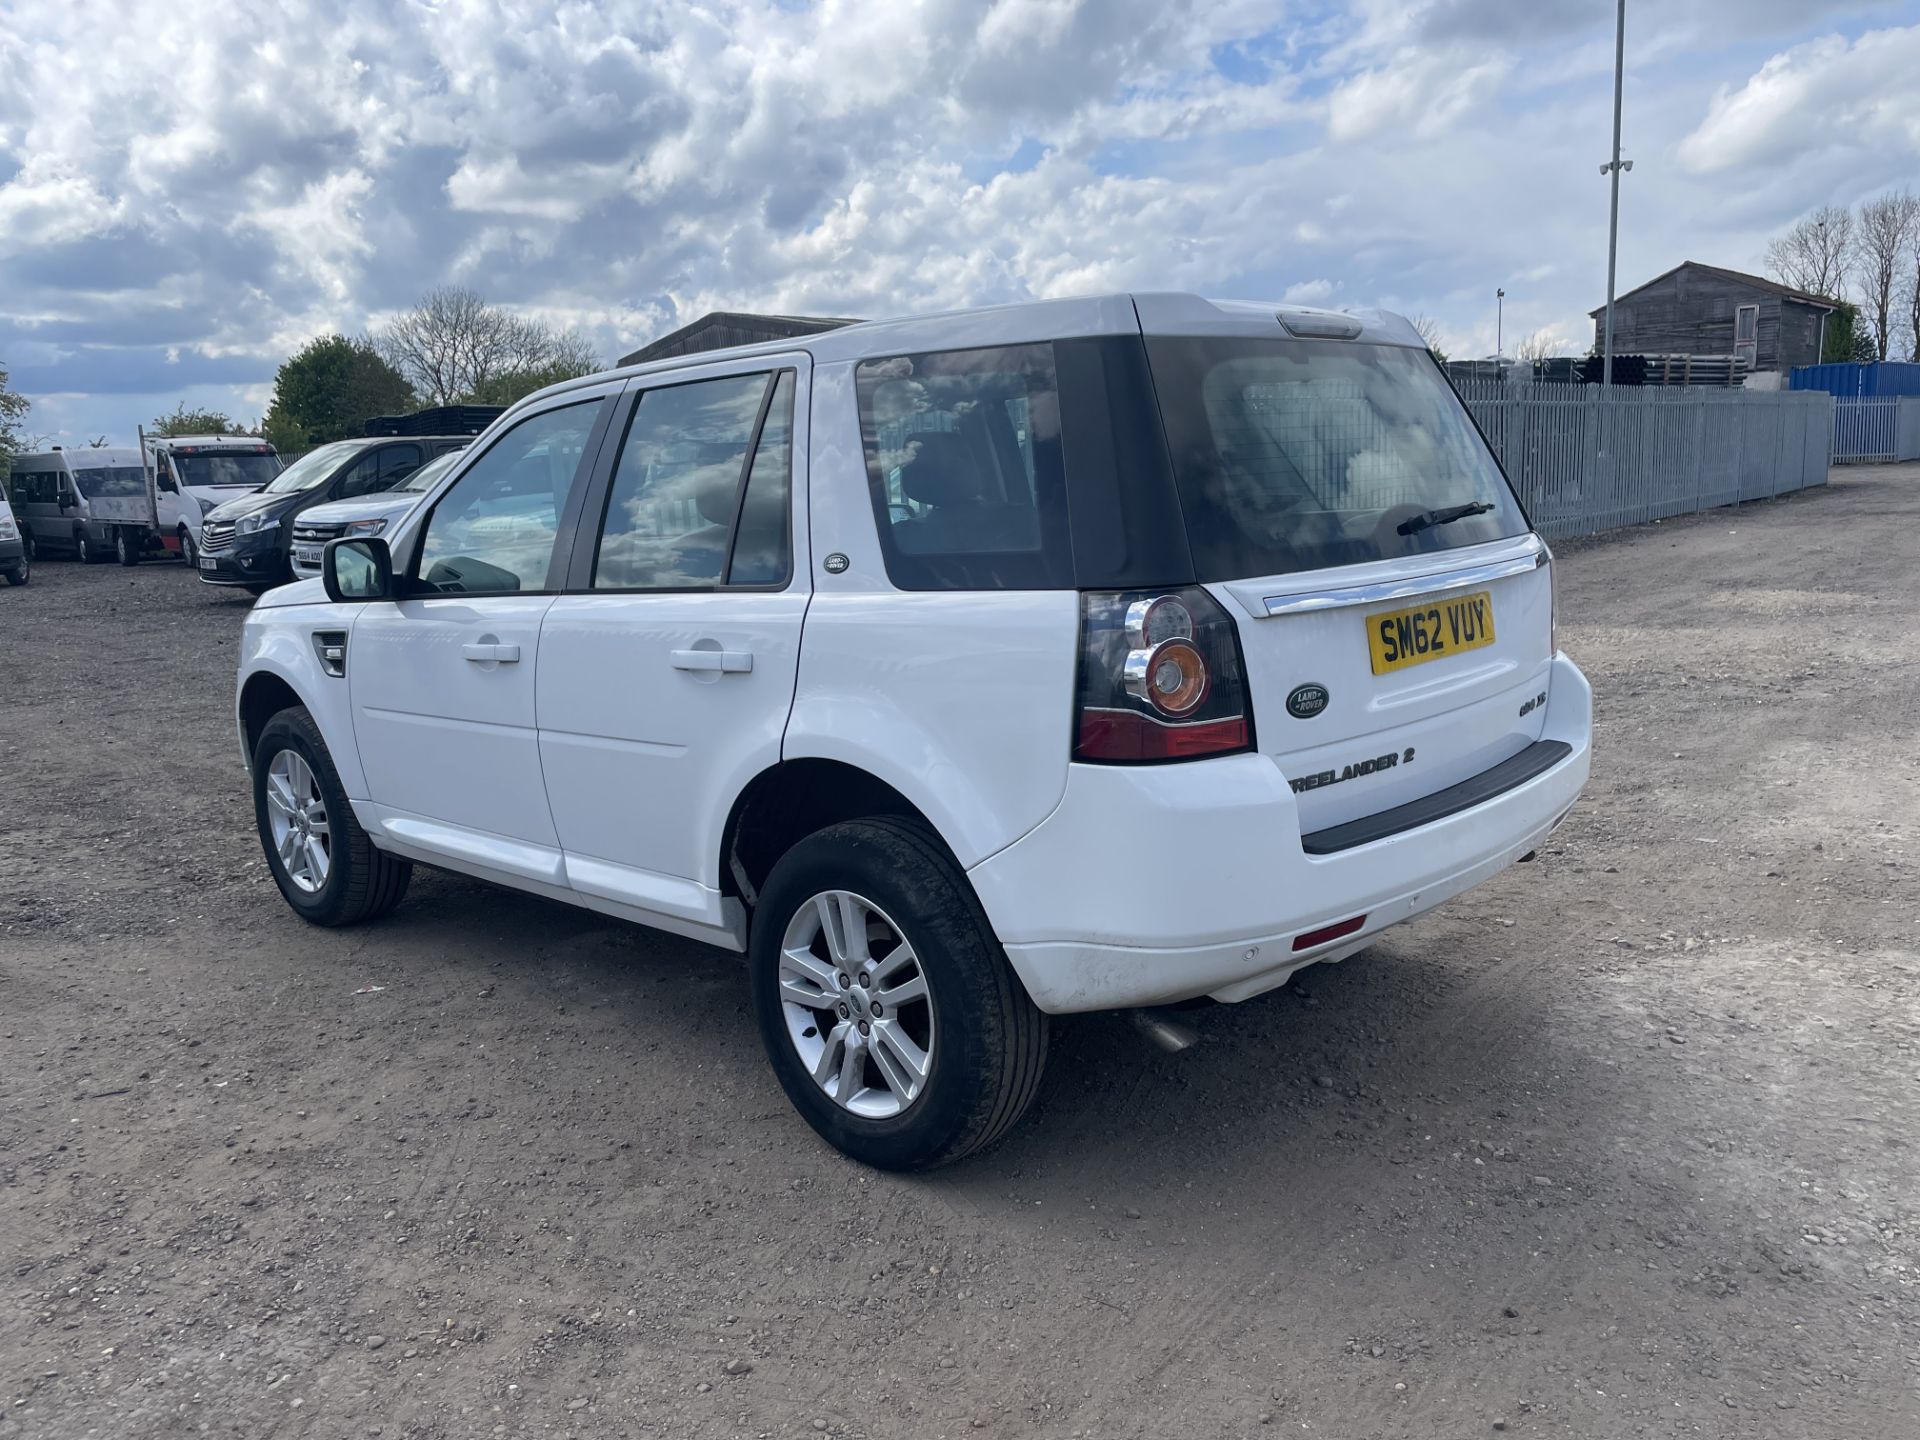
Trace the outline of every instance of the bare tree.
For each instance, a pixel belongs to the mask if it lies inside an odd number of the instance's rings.
[[[1854,218],[1846,208],[1825,205],[1769,241],[1766,254],[1767,272],[1782,283],[1799,290],[1834,299],[1844,299],[1855,246]]]
[[[576,373],[589,373],[600,365],[589,342],[575,331],[561,330],[489,303],[463,287],[443,287],[429,292],[421,301],[374,333],[372,338],[381,355],[411,383],[424,402],[431,405],[451,404],[496,391],[503,376],[560,368]]]
[[[1891,353],[1895,327],[1906,318],[1899,314],[1902,289],[1911,255],[1920,241],[1920,199],[1904,189],[1861,204],[1858,223],[1857,271],[1863,295],[1862,307],[1873,326],[1877,357],[1884,362]]]
[[[1540,329],[1529,334],[1518,342],[1515,351],[1515,360],[1522,365],[1530,365],[1536,362],[1555,357],[1563,352],[1564,346],[1548,329]]]
[[[1424,312],[1411,317],[1411,324],[1430,352],[1443,363],[1447,360],[1447,355],[1440,343],[1440,335],[1438,322]]]
[[[1911,244],[1908,267],[1908,289],[1909,359],[1920,363],[1920,225],[1916,225]]]

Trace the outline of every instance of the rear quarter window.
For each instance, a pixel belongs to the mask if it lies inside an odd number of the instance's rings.
[[[903,590],[1052,589],[1074,585],[1061,436],[1059,387],[1051,343],[908,354],[863,362],[856,370],[856,386],[869,483],[884,561],[892,584]]]

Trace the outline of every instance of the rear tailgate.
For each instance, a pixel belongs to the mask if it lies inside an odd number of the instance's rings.
[[[1294,790],[1303,832],[1315,831],[1416,800],[1490,769],[1540,738],[1551,649],[1551,585],[1545,548],[1529,535],[1436,557],[1209,585],[1236,615],[1261,750],[1273,757]]]
[[[1273,757],[1294,791],[1303,835],[1422,800],[1501,765],[1541,737],[1552,650],[1552,592],[1547,553],[1449,383],[1406,322],[1390,316],[1279,312],[1243,304],[1159,300],[1139,307],[1196,575],[1236,617],[1259,749]]]

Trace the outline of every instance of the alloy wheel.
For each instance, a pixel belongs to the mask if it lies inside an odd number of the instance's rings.
[[[886,1119],[901,1114],[924,1092],[931,1070],[934,1040],[933,1004],[924,967],[899,927],[872,902],[849,891],[819,893],[795,910],[783,938],[777,979],[788,1036],[814,1083],[840,1107],[867,1119]]]
[[[268,767],[265,793],[272,841],[277,855],[293,886],[306,893],[316,893],[324,886],[331,867],[331,833],[326,807],[310,765],[304,757],[290,748],[277,751]]]

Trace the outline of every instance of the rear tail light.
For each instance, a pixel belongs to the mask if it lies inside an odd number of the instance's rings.
[[[1211,757],[1252,748],[1253,728],[1238,637],[1231,617],[1206,590],[1196,587],[1172,591],[1085,592],[1083,598],[1074,760],[1102,763],[1153,763]]]

